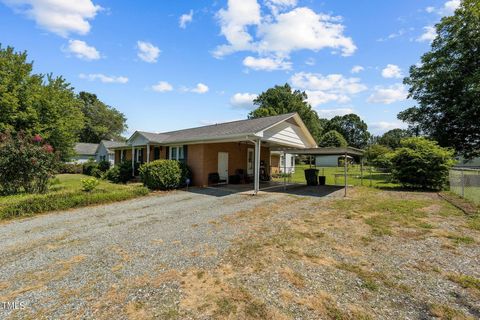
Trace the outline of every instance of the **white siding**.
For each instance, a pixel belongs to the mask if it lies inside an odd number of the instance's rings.
[[[336,167],[338,166],[338,162],[339,156],[337,155],[326,155],[322,156],[316,156],[315,159],[315,165],[321,167]]]
[[[129,143],[129,145],[138,146],[145,146],[148,142],[148,140],[140,134],[136,134],[138,135],[135,135],[134,139],[130,141],[128,141]]]
[[[110,161],[111,165],[115,164],[114,163],[114,153],[113,155],[109,153],[108,149],[105,147],[103,143],[100,143],[96,156],[96,161],[99,162],[103,159],[101,158],[104,157],[104,159]]]
[[[283,122],[265,131],[264,135],[262,140],[280,144],[285,145],[291,146],[299,148],[304,148],[308,146],[303,142],[308,140],[306,138],[299,127],[290,123]]]

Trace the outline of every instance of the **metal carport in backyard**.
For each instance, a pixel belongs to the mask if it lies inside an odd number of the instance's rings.
[[[364,152],[363,150],[351,147],[316,147],[318,148],[295,149],[290,149],[286,148],[276,149],[277,151],[281,151],[285,154],[299,155],[310,156],[344,156],[346,160],[348,156],[360,158],[361,178],[363,180],[363,160]],[[344,190],[344,196],[347,196],[348,182],[348,161],[344,161]],[[286,184],[286,180],[284,183]],[[285,169],[286,172],[286,166]]]

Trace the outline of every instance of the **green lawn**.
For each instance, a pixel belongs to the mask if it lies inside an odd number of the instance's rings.
[[[102,180],[96,189],[89,193],[82,191],[82,186],[81,179],[86,178],[87,176],[76,174],[62,174],[57,176],[52,181],[49,190],[46,194],[21,194],[17,195],[0,197],[0,220],[16,217],[21,217],[54,210],[60,210],[110,202],[119,201],[136,197],[148,194],[148,190],[139,184],[131,184],[125,185],[119,184],[115,184]]]
[[[387,173],[379,172],[370,167],[364,167],[363,178],[363,186],[384,187],[398,187],[398,184],[390,182],[389,179],[390,175]],[[319,175],[326,175],[326,185],[344,185],[344,167],[328,167],[324,168],[316,167],[319,171]],[[362,183],[360,166],[356,165],[354,166],[349,166],[347,179],[349,185],[361,185]],[[304,170],[311,167],[308,165],[296,165],[294,174],[288,180],[289,182],[296,183],[306,183],[304,174]],[[275,178],[276,181],[283,181],[283,178]]]

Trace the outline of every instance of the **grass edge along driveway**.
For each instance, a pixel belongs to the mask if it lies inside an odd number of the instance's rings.
[[[114,184],[107,181],[101,180],[99,186],[94,190],[90,192],[81,191],[82,185],[80,180],[87,177],[80,174],[59,174],[53,180],[48,192],[44,194],[23,194],[0,197],[0,220],[10,219],[17,217],[25,217],[40,213],[51,211],[82,207],[92,205],[101,204],[125,200],[149,194],[148,189],[138,184],[129,184],[125,185],[119,184]]]

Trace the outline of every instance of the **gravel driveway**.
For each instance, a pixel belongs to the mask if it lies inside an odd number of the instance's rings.
[[[218,190],[194,189],[189,192],[179,191],[159,193],[146,197],[118,203],[54,213],[0,224],[1,259],[0,264],[0,302],[17,302],[19,310],[0,310],[0,318],[7,316],[14,318],[40,317],[53,318],[72,316],[91,318],[95,316],[96,306],[104,298],[111,311],[125,306],[115,306],[114,287],[124,285],[128,281],[141,283],[143,277],[174,269],[181,271],[194,267],[207,269],[217,264],[218,257],[229,245],[229,241],[242,231],[233,225],[218,223],[220,217],[270,204],[290,196],[280,193],[264,193],[255,197],[244,194],[227,194]],[[175,299],[176,288],[158,287],[159,292],[142,292],[141,285],[129,300],[142,299],[142,295],[157,294],[158,299]]]

